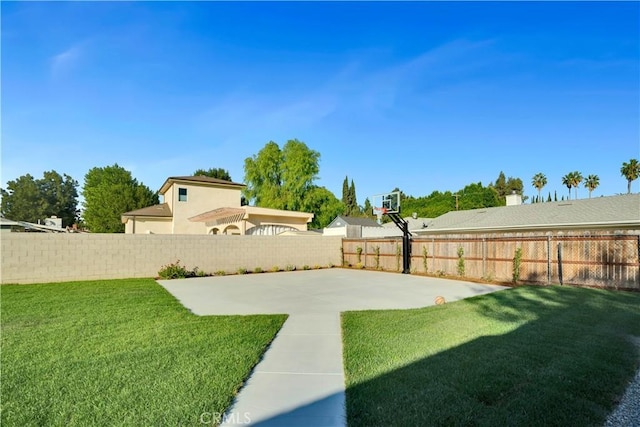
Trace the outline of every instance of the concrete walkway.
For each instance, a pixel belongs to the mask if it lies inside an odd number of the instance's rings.
[[[345,400],[340,313],[344,311],[375,309],[407,309],[433,305],[436,296],[444,296],[448,302],[500,290],[506,287],[416,276],[336,268],[332,269],[200,278],[158,282],[197,315],[250,314],[278,314],[285,313],[290,315],[282,328],[225,415],[223,426],[292,426],[325,427],[346,425]]]

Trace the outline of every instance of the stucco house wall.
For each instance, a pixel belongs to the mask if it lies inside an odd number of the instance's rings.
[[[230,206],[240,206],[241,202],[241,189],[198,185],[190,183],[175,182],[170,190],[165,195],[170,197],[171,201],[166,200],[172,208],[173,217],[172,234],[204,234],[206,230],[205,226],[201,223],[189,221],[189,218],[197,215],[205,211],[221,207]],[[187,201],[179,201],[179,188],[187,189]]]
[[[172,226],[171,218],[162,219],[154,218],[145,218],[137,217],[130,220],[125,224],[125,234],[171,234]]]

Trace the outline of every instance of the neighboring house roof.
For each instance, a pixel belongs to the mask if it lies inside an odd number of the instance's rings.
[[[4,227],[17,226],[22,226],[22,224],[20,222],[11,220],[3,217],[0,217],[0,225]]]
[[[403,218],[403,219],[408,222],[410,231],[418,231],[426,228],[429,223],[433,221],[433,218],[420,217],[414,218],[411,216]],[[390,228],[397,228],[394,222],[390,222],[382,225],[383,227]]]
[[[343,227],[346,225],[357,225],[369,227],[382,227],[377,222],[371,219],[367,218],[358,217],[354,217],[339,215],[325,228],[332,228]]]
[[[15,221],[2,217],[0,223],[3,229],[12,226],[17,226],[25,228],[25,230],[33,230],[47,232],[67,232],[69,231],[65,228],[54,226],[39,224],[32,223],[24,221]]]
[[[523,231],[539,231],[564,229],[625,228],[640,229],[640,194],[633,194],[585,199],[477,209],[462,211],[452,211],[434,219],[423,230],[416,230],[418,234],[459,233],[470,232]]]
[[[217,186],[229,187],[242,189],[247,186],[245,184],[237,183],[225,180],[203,176],[180,176],[176,177],[169,177],[160,188],[159,193],[163,194],[170,188],[172,184],[176,183],[191,184],[195,184]]]
[[[189,218],[190,221],[197,222],[204,222],[208,225],[217,225],[233,223],[245,219],[249,219],[253,216],[271,216],[303,219],[309,223],[313,218],[315,214],[303,212],[282,210],[250,206],[244,206],[239,208],[224,207],[212,210]]]
[[[126,217],[142,216],[145,217],[163,217],[170,218],[172,217],[172,213],[167,203],[163,203],[161,204],[155,205],[127,212],[122,215],[123,219]]]

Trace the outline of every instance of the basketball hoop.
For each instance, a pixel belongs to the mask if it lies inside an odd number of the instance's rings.
[[[382,222],[382,216],[387,214],[388,213],[388,209],[385,207],[377,207],[377,206],[373,208],[374,215],[375,214],[376,215],[378,224],[381,224]]]
[[[388,213],[388,209],[384,207],[374,207],[373,209],[377,216],[378,215],[384,215]]]

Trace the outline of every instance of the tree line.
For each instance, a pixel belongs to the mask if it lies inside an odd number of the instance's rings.
[[[566,186],[568,190],[568,199],[571,200],[571,189],[575,189],[574,198],[577,199],[578,195],[577,191],[580,184],[582,183],[589,193],[590,199],[593,191],[600,185],[600,179],[598,175],[592,174],[583,177],[582,173],[578,171],[573,171],[568,173],[561,178],[562,185]],[[631,188],[632,182],[640,177],[640,162],[636,159],[632,158],[627,162],[623,162],[620,171],[621,175],[627,180],[627,194],[631,193]],[[537,173],[532,178],[532,186],[538,191],[538,195],[534,202],[543,202],[544,198],[541,196],[541,192],[548,182],[546,176],[542,173]],[[551,201],[550,192],[546,201]],[[556,194],[553,201],[557,201],[557,196]],[[562,200],[565,200],[563,195]]]
[[[82,191],[83,199],[82,214],[78,208],[78,182],[66,174],[61,175],[55,171],[44,172],[43,177],[37,179],[27,174],[7,183],[6,189],[0,189],[1,200],[0,209],[3,217],[35,223],[53,215],[62,218],[63,226],[78,224],[93,232],[125,232],[120,216],[125,212],[160,203],[158,194],[132,176],[131,172],[116,164],[111,166],[91,168],[85,176]],[[291,139],[281,146],[270,140],[258,153],[244,160],[244,181],[246,185],[241,203],[270,208],[315,213],[310,228],[324,228],[339,214],[373,218],[371,202],[367,197],[363,206],[358,205],[355,183],[346,176],[343,183],[342,198],[338,199],[329,189],[316,184],[319,172],[320,153],[310,148],[302,141]],[[403,213],[415,213],[422,217],[436,217],[450,211],[500,206],[505,204],[505,196],[514,192],[523,195],[524,187],[521,178],[507,177],[501,171],[496,180],[485,187],[481,182],[472,183],[457,191],[435,191],[426,196],[415,197],[401,192]],[[569,190],[569,194],[583,182],[590,194],[599,184],[598,175],[588,175],[585,179],[580,172],[574,171],[564,176],[561,181]],[[623,163],[620,172],[627,180],[630,193],[632,181],[640,177],[640,165],[636,158]],[[222,168],[196,169],[192,175],[201,175],[232,181],[229,172]],[[541,190],[548,184],[545,174],[537,173],[532,179],[532,184],[539,193],[531,202],[542,202]],[[552,201],[550,193],[546,201]]]

